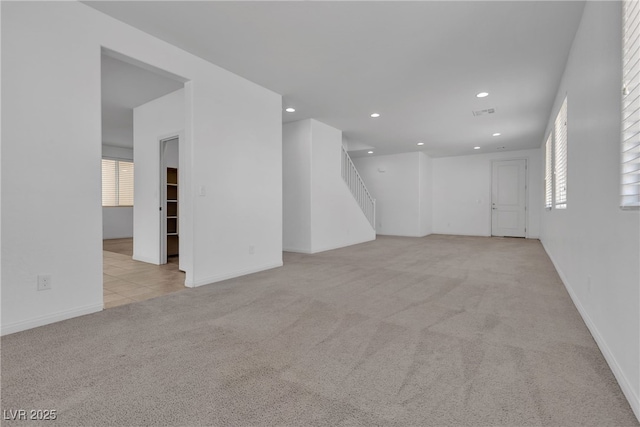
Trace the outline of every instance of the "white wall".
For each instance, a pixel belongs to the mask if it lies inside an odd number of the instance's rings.
[[[167,141],[164,156],[165,154],[165,162],[167,167],[174,168],[179,168],[179,145],[178,140],[171,140]],[[184,99],[181,100],[184,102]]]
[[[638,211],[623,211],[619,209],[620,177],[621,103],[621,2],[586,2],[582,21],[575,38],[549,123],[549,129],[566,93],[568,100],[568,206],[566,210],[543,211],[541,240],[554,263],[575,303],[595,338],[636,414],[640,419],[640,270],[640,220]]]
[[[311,120],[306,120],[287,123],[283,125],[283,250],[293,252],[311,252]]]
[[[5,334],[103,309],[102,290],[101,152],[100,61],[103,47],[185,79],[185,152],[189,172],[183,184],[187,208],[182,212],[189,226],[180,230],[190,244],[185,250],[190,262],[185,271],[189,285],[200,285],[282,264],[282,155],[281,96],[107,16],[79,2],[2,2],[2,243],[2,333]],[[37,274],[52,274],[53,290],[36,292]],[[253,243],[256,253],[250,254],[248,248]],[[201,187],[205,190],[205,196],[197,196]]]
[[[194,213],[193,218],[184,217],[193,235],[184,235],[185,227],[180,228],[180,238],[193,245],[194,257],[193,285],[202,285],[282,265],[282,100],[280,96],[214,66],[215,72],[205,72],[200,83],[194,85],[202,95],[194,98],[193,107],[193,153],[185,153],[184,144],[180,144],[180,159],[192,159],[191,173],[193,177]],[[185,184],[181,199],[189,192],[189,184]],[[187,250],[181,249],[181,258]]]
[[[433,217],[433,208],[432,204],[433,192],[433,182],[432,169],[433,171],[432,159],[427,155],[423,153],[419,153],[419,171],[420,193],[420,236],[425,236],[432,233]]]
[[[462,156],[437,158],[432,159],[433,169],[433,234],[449,234],[487,236],[491,236],[491,196],[492,160],[527,159],[528,169],[527,230],[526,237],[531,238],[538,238],[540,234],[540,207],[542,203],[541,149],[534,149]]]
[[[431,222],[430,194],[431,180],[429,164],[431,160],[423,153],[417,152],[392,155],[363,157],[352,159],[355,165],[369,191],[376,200],[376,234],[385,235],[412,236],[423,236],[430,234]]]
[[[133,207],[102,207],[102,214],[103,231],[102,235],[103,239],[129,238],[133,237]],[[133,161],[133,149],[124,147],[113,146],[103,143],[102,148],[102,156],[107,158],[114,159]]]
[[[341,176],[341,159],[342,135],[341,131],[313,119],[298,121],[283,125],[283,180],[284,196],[283,200],[284,242],[284,249],[288,251],[308,253],[314,253],[364,242],[375,239],[375,233]]]
[[[311,120],[311,133],[312,137],[311,152],[312,185],[311,206],[312,253],[318,252],[374,240],[375,232],[341,176],[342,148],[342,132],[316,120]]]
[[[133,237],[133,207],[128,206],[124,207],[102,207],[102,222],[103,228],[102,239],[110,239],[129,238]]]
[[[133,112],[134,120],[134,160],[135,166],[134,191],[134,236],[133,259],[156,264],[160,264],[160,220],[161,216],[158,208],[161,204],[160,183],[160,139],[183,135],[185,127],[185,96],[184,89],[180,89],[135,108]],[[187,227],[181,214],[179,228]],[[186,207],[182,203],[178,210],[182,212]],[[184,171],[180,168],[179,173]],[[183,201],[180,197],[179,203]]]
[[[122,147],[118,146],[114,146],[103,142],[102,147],[102,156],[106,158],[123,160],[132,161],[133,159],[133,148]]]

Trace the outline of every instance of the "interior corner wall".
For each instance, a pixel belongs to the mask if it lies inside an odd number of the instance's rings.
[[[129,238],[133,237],[133,207],[127,206],[117,207],[102,207],[102,218],[103,228],[102,239],[108,239]],[[102,148],[102,156],[106,158],[133,161],[133,149],[124,147],[113,146],[103,143]]]
[[[428,161],[423,153],[416,152],[390,155],[362,157],[354,158],[353,162],[371,194],[376,200],[376,234],[418,237],[429,234],[431,213],[429,207],[431,203],[428,199],[430,182],[428,167]]]
[[[492,162],[496,160],[527,159],[527,238],[538,238],[540,234],[540,206],[542,206],[542,182],[541,149],[512,151],[437,158],[432,159],[433,169],[433,233],[442,234],[485,236],[491,236],[491,208]]]
[[[293,252],[312,253],[311,243],[311,120],[306,120],[287,123],[283,125],[283,250]]]
[[[134,146],[134,225],[133,229],[134,235],[133,259],[154,264],[160,264],[160,217],[158,209],[161,203],[160,183],[161,179],[160,162],[160,139],[176,136],[182,137],[185,127],[185,96],[184,89],[180,89],[135,108],[133,114],[134,130],[133,134]],[[182,220],[179,229],[184,225]]]
[[[184,185],[186,231],[189,244],[185,251],[190,261],[186,269],[188,285],[195,286],[282,265],[282,147],[281,96],[78,2],[1,2],[2,82],[2,243],[2,335],[103,309],[102,284],[101,142],[101,57],[103,48],[185,79],[185,108],[187,119],[184,147],[189,170]],[[52,275],[52,290],[37,292],[36,284],[38,274]]]
[[[624,211],[620,209],[621,75],[621,2],[586,2],[581,23],[575,37],[548,125],[549,130],[566,94],[568,113],[567,209],[543,210],[541,240],[572,298],[609,364],[636,415],[640,420],[640,215],[638,211]]]

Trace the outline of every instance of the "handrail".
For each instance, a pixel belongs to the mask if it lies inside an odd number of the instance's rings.
[[[344,147],[342,147],[342,177],[369,222],[375,231],[376,227],[376,202],[367,189],[363,181],[351,159]]]

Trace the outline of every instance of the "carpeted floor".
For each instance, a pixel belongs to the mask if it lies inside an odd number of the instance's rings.
[[[380,237],[369,243],[315,255],[285,254],[285,267],[190,290],[7,336],[2,338],[2,409],[56,409],[58,420],[37,425],[90,426],[166,425],[395,426],[635,426],[639,425],[612,374],[539,242],[534,240],[431,235],[425,238]],[[29,425],[28,421],[3,422],[7,425]]]

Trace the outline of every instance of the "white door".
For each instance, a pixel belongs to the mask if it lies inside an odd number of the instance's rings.
[[[527,165],[526,160],[517,160],[495,161],[492,165],[492,236],[526,237],[526,187]]]

